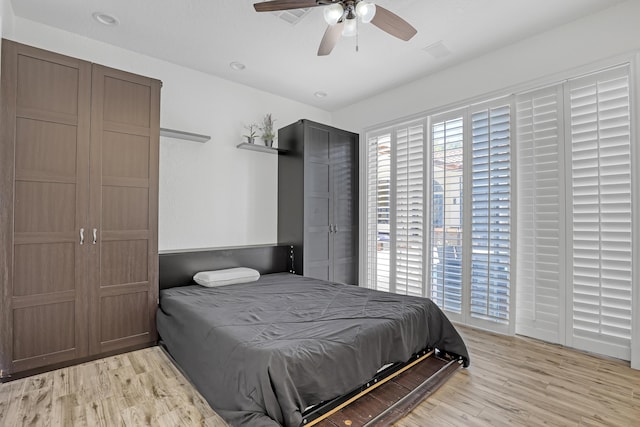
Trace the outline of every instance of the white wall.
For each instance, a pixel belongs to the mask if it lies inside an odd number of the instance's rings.
[[[12,6],[10,0],[0,0],[0,35],[2,38],[9,37],[13,30],[14,14]]]
[[[13,29],[13,25],[14,15],[12,6],[10,0],[0,0],[0,35],[3,37],[9,36]]]
[[[611,8],[506,47],[453,67],[333,112],[333,125],[361,133],[366,128],[389,121],[465,100],[551,75],[596,61],[635,50],[640,49],[640,1],[630,0]]]
[[[209,135],[213,138],[205,144],[161,138],[160,149],[159,250],[215,247],[269,243],[275,243],[277,239],[277,155],[235,149],[241,139],[243,123],[259,121],[265,113],[271,112],[277,120],[276,125],[283,126],[302,118],[331,124],[328,112],[219,78],[20,18],[16,16],[12,40],[158,79],[163,82],[161,98],[161,126]]]

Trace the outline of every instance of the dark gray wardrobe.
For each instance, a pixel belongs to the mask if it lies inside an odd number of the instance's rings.
[[[278,147],[287,151],[278,155],[278,243],[293,245],[295,250],[294,267],[297,274],[347,284],[357,284],[358,280],[358,135],[342,130],[307,120],[302,120],[278,130]]]

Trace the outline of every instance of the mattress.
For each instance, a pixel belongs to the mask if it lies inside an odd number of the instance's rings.
[[[427,347],[434,348],[462,357],[466,366],[469,362],[469,356],[463,340],[441,310],[429,299],[405,296],[323,281],[285,273],[263,275],[257,282],[210,288],[195,285],[161,290],[157,322],[159,334],[168,351],[212,407],[230,424],[236,426],[299,426],[302,420],[301,413],[305,408],[347,393],[373,377],[381,366],[391,363],[407,361],[412,355]]]

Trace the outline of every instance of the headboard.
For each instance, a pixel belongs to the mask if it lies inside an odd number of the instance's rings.
[[[245,267],[252,268],[263,274],[282,272],[290,272],[292,251],[290,245],[260,245],[258,246],[248,246],[168,252],[160,252],[159,257],[159,289],[165,289],[193,284],[192,278],[197,272],[202,271],[238,267]]]

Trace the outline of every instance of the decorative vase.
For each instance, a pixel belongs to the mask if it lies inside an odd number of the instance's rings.
[[[265,146],[270,147],[274,146],[273,145],[273,139],[267,139],[269,140],[264,140]]]
[[[254,144],[255,140],[255,137],[252,137],[246,136],[246,139],[247,143],[252,144]]]

